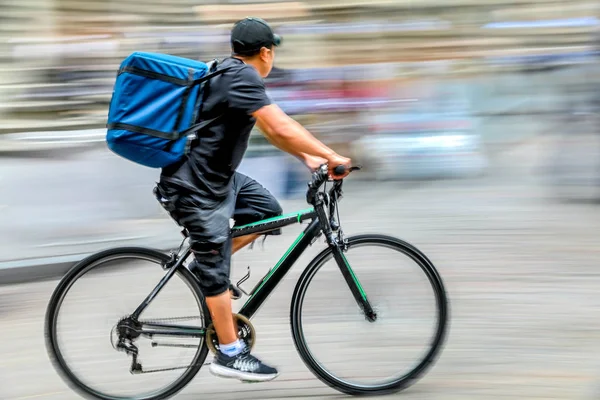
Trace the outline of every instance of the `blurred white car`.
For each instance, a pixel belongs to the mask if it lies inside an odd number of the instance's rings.
[[[353,143],[353,154],[364,164],[377,180],[401,179],[427,179],[478,176],[484,173],[488,164],[484,153],[480,135],[476,132],[473,119],[464,103],[459,103],[456,98],[446,98],[441,101],[416,102],[407,109],[393,109],[371,115],[370,133]]]

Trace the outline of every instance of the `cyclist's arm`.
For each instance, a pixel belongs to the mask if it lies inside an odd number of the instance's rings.
[[[304,159],[304,153],[323,158],[328,160],[336,156],[337,154],[318,140],[303,127],[298,123],[283,112],[277,105],[272,104],[261,108],[252,114],[256,118],[258,127],[269,141],[277,147],[301,159]]]
[[[270,128],[260,120],[257,120],[257,127],[261,130],[268,141],[277,147],[285,151],[284,149],[275,143],[277,137],[271,128]],[[299,154],[294,156],[311,168],[314,163],[313,161],[316,157],[303,152]],[[324,163],[327,160],[322,159]]]
[[[229,107],[253,116],[257,121],[258,127],[272,144],[286,152],[301,158],[306,154],[326,159],[331,169],[338,165],[350,166],[351,160],[340,156],[313,136],[299,124],[287,115],[277,106],[272,104],[265,90],[264,83],[252,68],[243,68],[232,79],[228,94],[228,101]]]

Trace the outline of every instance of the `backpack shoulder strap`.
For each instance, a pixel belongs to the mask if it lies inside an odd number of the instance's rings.
[[[182,137],[197,133],[198,132],[212,124],[212,123],[217,121],[217,120],[223,116],[223,114],[221,114],[216,117],[209,120],[205,120],[199,123],[195,124],[189,128],[185,130],[178,133],[178,137]]]
[[[217,69],[219,64],[217,59],[216,61],[216,59],[206,64],[208,65],[208,73],[204,76],[203,77],[193,81],[192,82],[191,84],[194,85],[201,84],[208,81],[212,78],[214,77],[222,74],[231,68],[232,67],[226,67],[221,69]]]
[[[217,69],[219,64],[218,60],[215,59],[207,63],[208,67],[208,73],[203,77],[195,81],[194,80],[194,84],[208,84],[210,79],[214,77],[222,74],[232,67],[226,67],[222,69]],[[195,134],[215,122],[224,115],[222,113],[216,117],[209,120],[202,121],[198,123],[183,131],[179,132],[178,137],[182,137],[187,136],[191,134]],[[207,93],[203,90],[203,96]],[[205,99],[203,99],[202,104],[203,104]]]

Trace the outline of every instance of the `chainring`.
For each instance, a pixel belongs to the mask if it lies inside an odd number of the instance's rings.
[[[250,350],[254,347],[256,340],[256,332],[254,327],[248,318],[239,314],[233,314],[234,321],[238,328],[238,336]],[[219,344],[218,339],[212,322],[207,328],[205,337],[206,343],[211,352],[215,354],[217,353]]]

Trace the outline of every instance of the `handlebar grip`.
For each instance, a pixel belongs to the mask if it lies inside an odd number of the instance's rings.
[[[346,173],[346,167],[344,165],[340,165],[336,167],[335,167],[333,171],[335,175],[342,175]]]

